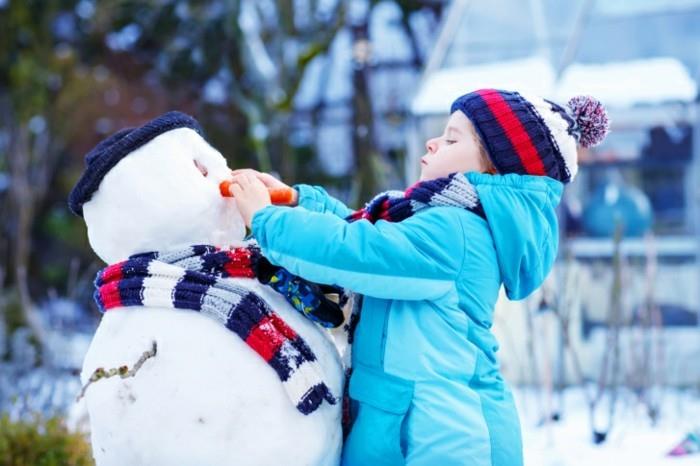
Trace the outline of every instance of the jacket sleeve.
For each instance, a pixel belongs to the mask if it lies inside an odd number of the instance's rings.
[[[298,201],[298,205],[310,211],[322,213],[331,213],[339,217],[344,218],[351,214],[353,211],[340,201],[329,195],[324,188],[317,186],[313,186],[302,184],[293,186],[299,194]]]
[[[398,223],[393,223],[381,220],[373,224],[366,220],[349,223],[333,214],[286,207],[268,206],[255,214],[252,224],[252,231],[266,257],[271,261],[313,282],[337,285],[359,293],[378,298],[412,300],[436,299],[453,289],[464,258],[466,240],[460,217],[461,210],[449,207],[434,207]]]

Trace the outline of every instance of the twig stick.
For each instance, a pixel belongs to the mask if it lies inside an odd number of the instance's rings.
[[[106,379],[118,375],[122,378],[134,377],[146,360],[156,356],[157,350],[157,344],[153,340],[151,349],[144,352],[134,365],[132,370],[125,365],[107,370],[101,367],[96,368],[90,377],[88,381],[82,388],[80,393],[76,399],[76,403],[84,396],[87,389],[90,385],[102,379]]]

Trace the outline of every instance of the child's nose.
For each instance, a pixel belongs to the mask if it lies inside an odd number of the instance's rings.
[[[436,139],[431,139],[427,141],[426,142],[426,149],[428,153],[432,154],[436,152],[438,147]]]

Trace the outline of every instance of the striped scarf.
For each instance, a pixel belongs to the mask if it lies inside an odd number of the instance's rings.
[[[473,212],[485,219],[485,215],[474,187],[462,173],[454,173],[446,177],[416,183],[404,191],[386,191],[376,196],[363,208],[356,211],[345,219],[349,222],[365,219],[373,223],[380,219],[392,222],[401,222],[424,208],[439,206],[450,206],[462,208]]]
[[[96,290],[93,296],[102,312],[124,306],[162,307],[197,311],[215,320],[237,335],[275,370],[292,402],[300,412],[306,415],[315,411],[325,400],[331,404],[338,402],[321,376],[322,371],[314,354],[304,340],[261,298],[251,291],[226,279],[233,277],[255,278],[255,271],[253,266],[259,250],[255,248],[240,248],[229,251],[206,245],[197,245],[177,251],[165,253],[152,252],[133,255],[126,260],[109,266],[98,272],[95,282]]]

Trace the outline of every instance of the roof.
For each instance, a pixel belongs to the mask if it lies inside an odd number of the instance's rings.
[[[564,102],[574,95],[587,94],[593,95],[610,108],[628,108],[638,105],[674,102],[692,102],[698,94],[697,85],[684,65],[676,58],[664,57],[600,64],[589,64],[573,63],[564,70],[559,81],[555,77],[555,72],[548,60],[538,57],[477,65],[439,69],[425,77],[412,102],[411,108],[414,115],[446,114],[453,100],[466,92],[483,87],[523,91]]]

